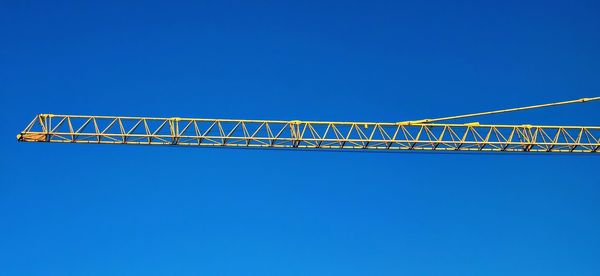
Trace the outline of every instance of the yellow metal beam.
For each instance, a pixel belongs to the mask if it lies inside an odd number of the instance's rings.
[[[493,125],[475,123],[463,124],[445,124],[422,120],[418,121],[394,123],[302,121],[213,119],[104,116],[39,114],[17,137],[18,141],[29,142],[78,143],[99,144],[132,144],[266,148],[343,149],[368,150],[417,150],[495,152],[525,152],[598,153],[600,149],[600,127],[594,126]],[[460,116],[440,118],[446,120],[459,118]],[[472,116],[460,115],[464,118]]]

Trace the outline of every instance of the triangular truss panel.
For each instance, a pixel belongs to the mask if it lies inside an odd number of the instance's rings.
[[[86,143],[101,144],[129,144],[236,147],[261,148],[347,149],[352,150],[386,150],[390,151],[417,150],[487,152],[559,152],[572,153],[577,152],[598,153],[600,149],[600,127],[584,126],[485,125],[477,123],[461,124],[445,124],[422,121],[391,123],[334,122],[213,119],[125,117],[113,116],[85,116],[41,114],[36,116],[18,136],[18,141],[33,142]]]

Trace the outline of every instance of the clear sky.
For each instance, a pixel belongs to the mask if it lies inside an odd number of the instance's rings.
[[[15,135],[38,113],[273,119],[394,121],[428,118],[600,95],[600,4],[596,1],[450,1],[413,1],[423,3],[330,1],[193,1],[189,3],[106,1],[0,1],[0,275],[600,275],[600,156],[564,155],[361,153],[213,149],[197,148],[16,143]],[[480,119],[487,123],[600,125],[600,104],[592,103]]]

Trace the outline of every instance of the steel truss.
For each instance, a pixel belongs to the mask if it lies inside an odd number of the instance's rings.
[[[394,123],[254,120],[136,117],[39,114],[31,122],[17,137],[19,141],[28,142],[80,143],[95,144],[128,144],[268,148],[313,149],[335,149],[404,151],[409,150],[497,152],[527,152],[598,153],[600,148],[600,127],[582,126],[503,125],[487,125],[476,123],[458,124],[431,123],[426,120]]]

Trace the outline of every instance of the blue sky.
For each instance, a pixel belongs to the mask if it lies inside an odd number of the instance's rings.
[[[397,121],[435,117],[600,95],[600,5],[594,1],[502,1],[497,3],[429,1],[425,3],[328,1],[263,1],[259,3],[222,1],[186,3],[104,1],[81,3],[57,1],[3,1],[0,5],[0,88],[3,122],[0,126],[0,270],[5,275],[600,275],[600,185],[598,156],[562,155],[359,153],[205,149],[174,147],[111,146],[16,143],[15,136],[38,113],[167,116],[225,118],[382,121]],[[490,123],[599,125],[600,104],[593,103],[483,118],[479,121]]]

